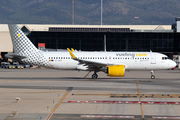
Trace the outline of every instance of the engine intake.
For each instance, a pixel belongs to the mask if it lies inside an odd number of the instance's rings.
[[[112,66],[107,66],[107,68],[106,73],[109,75],[107,76],[116,77],[124,77],[125,73],[125,66],[123,65],[114,65]]]

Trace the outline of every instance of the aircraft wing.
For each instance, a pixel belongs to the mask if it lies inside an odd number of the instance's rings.
[[[94,68],[99,68],[104,67],[112,64],[102,63],[104,62],[98,62],[86,60],[83,60],[79,59],[76,57],[75,56],[70,50],[71,49],[67,48],[68,51],[72,59],[73,59],[79,62],[79,64],[83,64],[88,66],[89,69]]]
[[[5,57],[11,59],[16,60],[20,60],[28,57],[24,56],[18,55],[15,53],[8,53],[10,54],[5,54]]]
[[[98,62],[91,61],[83,60],[76,60],[79,61],[80,64],[83,64],[91,66],[95,66],[99,67],[103,66],[107,66],[107,64],[106,63]]]

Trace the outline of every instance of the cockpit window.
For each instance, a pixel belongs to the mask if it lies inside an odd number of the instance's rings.
[[[170,58],[167,57],[162,57],[162,60],[166,60]]]

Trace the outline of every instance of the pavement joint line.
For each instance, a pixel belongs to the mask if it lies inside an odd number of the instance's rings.
[[[46,118],[45,120],[49,120],[52,116],[56,110],[65,98],[68,94],[70,91],[71,89],[72,91],[72,86],[69,90],[69,87],[68,89],[62,97],[53,108]]]
[[[144,114],[141,101],[139,90],[137,81],[135,81],[136,83],[137,91],[140,104],[141,112],[143,120],[144,118]]]

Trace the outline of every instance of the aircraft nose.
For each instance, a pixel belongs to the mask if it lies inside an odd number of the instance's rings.
[[[172,68],[176,67],[176,62],[174,61],[172,61],[171,66],[172,64]]]

